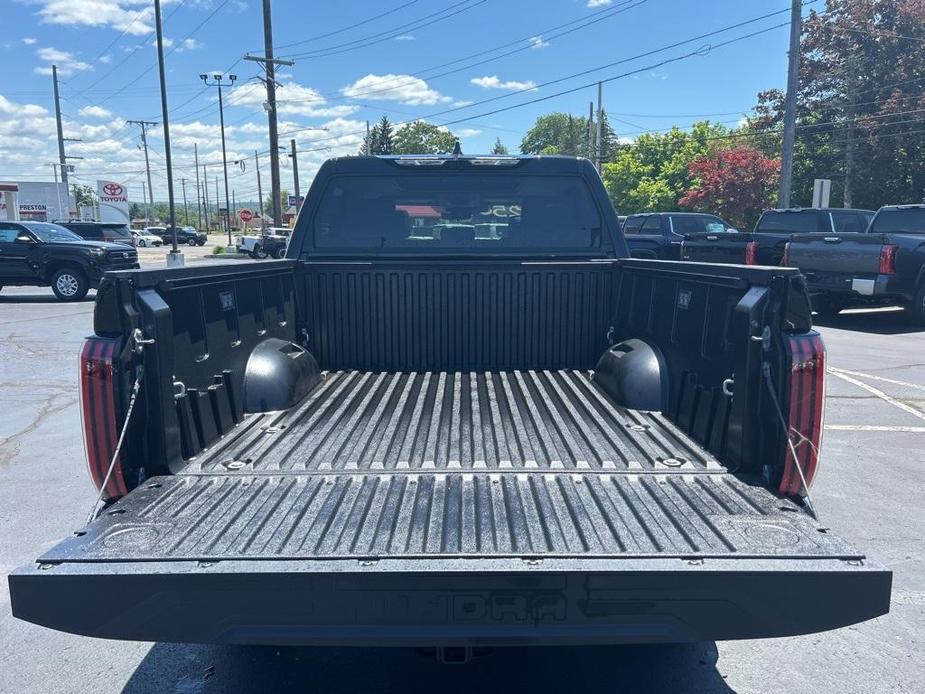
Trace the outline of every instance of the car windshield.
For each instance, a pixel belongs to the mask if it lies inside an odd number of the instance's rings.
[[[128,227],[124,225],[103,225],[103,229],[107,234],[115,237],[128,238],[130,237],[131,233]]]
[[[576,176],[518,176],[476,173],[460,175],[441,175],[355,176],[335,178],[326,188],[314,224],[315,245],[320,248],[364,248],[370,250],[409,249],[413,248],[436,252],[476,249],[508,250],[543,249],[578,252],[602,246],[602,220],[585,182]]]
[[[57,224],[41,222],[22,222],[23,225],[43,242],[78,242],[83,240],[81,237],[69,230]]]
[[[909,208],[903,209],[881,210],[874,218],[870,231],[874,233],[906,233],[921,234],[925,233],[925,208]]]

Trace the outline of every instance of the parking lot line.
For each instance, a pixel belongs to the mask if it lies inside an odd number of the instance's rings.
[[[901,426],[879,425],[863,425],[841,424],[824,425],[824,430],[857,431],[873,431],[896,432],[925,433],[925,426]]]
[[[833,375],[857,386],[865,390],[892,405],[924,421],[925,421],[925,412],[899,401],[884,392],[841,371],[832,369],[830,371]]]
[[[925,390],[925,385],[916,384],[904,381],[897,380],[849,370],[836,367],[828,367],[829,372],[837,375],[839,373],[857,377],[879,381],[910,388]]]

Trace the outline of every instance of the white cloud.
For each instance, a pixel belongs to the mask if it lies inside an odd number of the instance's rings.
[[[481,130],[472,128],[464,128],[455,132],[460,137],[473,137],[481,134],[482,132]]]
[[[95,105],[91,106],[87,106],[79,110],[80,115],[93,118],[104,119],[108,119],[112,117],[112,113],[107,109]]]
[[[109,64],[112,60],[111,56],[107,54],[108,55],[103,55],[98,58],[98,62],[105,64]]]
[[[348,104],[331,105],[315,90],[290,81],[279,85],[276,91],[278,113],[286,115],[300,115],[308,117],[339,117],[349,115],[357,110],[356,106]],[[228,105],[251,107],[262,111],[266,96],[266,88],[261,82],[248,82],[232,89],[227,100]]]
[[[528,40],[530,44],[531,49],[540,49],[548,47],[550,44],[549,42],[543,39],[542,35],[538,35],[532,37]]]
[[[395,39],[393,40],[400,41],[411,41],[415,40],[415,36],[406,34],[402,34],[393,38]]]
[[[589,8],[593,8],[605,6],[611,4],[612,0],[588,0],[586,6]]]
[[[23,39],[22,37],[22,42],[27,45],[31,45],[36,44],[37,40],[36,38],[28,37],[24,37]]]
[[[57,65],[59,75],[64,76],[80,72],[93,69],[91,65],[76,58],[72,53],[51,47],[45,47],[37,50],[36,52],[40,60],[47,64],[34,68],[35,73],[42,75],[52,75],[52,64]]]
[[[409,75],[387,74],[382,75],[370,74],[341,89],[342,94],[346,96],[374,100],[396,101],[408,105],[432,105],[451,102],[451,98],[431,89],[424,80]]]
[[[71,26],[108,27],[118,31],[133,35],[146,35],[153,31],[153,6],[133,0],[36,0],[42,7],[38,13],[44,23]]]
[[[473,78],[470,81],[471,84],[488,89],[496,89],[517,91],[518,90],[531,90],[536,88],[536,83],[532,81],[517,81],[511,80],[507,81],[503,81],[496,75]]]
[[[183,52],[188,51],[195,50],[202,47],[202,43],[193,38],[187,38],[182,40],[178,47],[177,46],[176,52]]]

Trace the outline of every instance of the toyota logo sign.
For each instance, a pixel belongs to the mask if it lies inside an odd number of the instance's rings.
[[[114,183],[106,183],[103,187],[105,194],[112,197],[121,196],[123,193],[123,188],[121,185]]]

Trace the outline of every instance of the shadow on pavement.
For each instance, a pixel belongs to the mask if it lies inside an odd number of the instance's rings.
[[[902,310],[898,309],[891,309],[853,310],[836,315],[823,317],[813,314],[813,325],[882,335],[911,334],[925,332],[925,325],[917,325],[910,320]]]
[[[67,302],[59,300],[49,289],[46,294],[39,289],[34,293],[5,292],[0,293],[0,304],[59,304],[64,306],[70,303],[76,304],[93,303],[95,299],[95,293],[91,291],[84,299],[74,302]]]
[[[162,643],[154,645],[125,686],[124,692],[176,691],[181,692],[235,691],[244,692],[301,690],[316,692],[441,692],[546,691],[593,692],[630,691],[661,692],[692,691],[714,693],[731,691],[716,668],[718,657],[716,645],[711,643],[671,645],[556,648],[497,648],[465,665],[445,665],[409,649],[287,648],[183,645]]]

